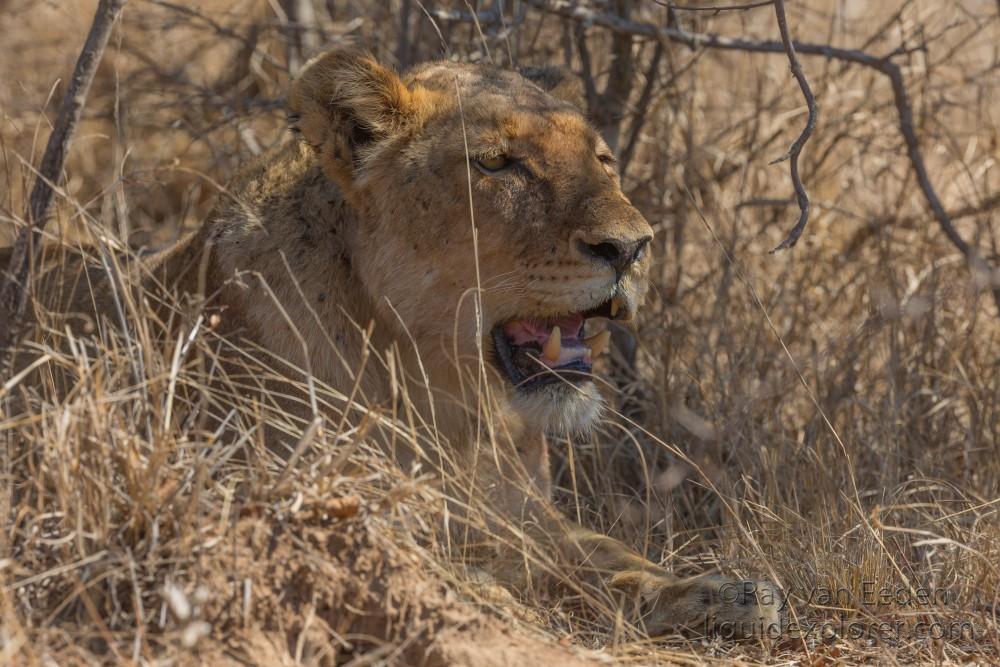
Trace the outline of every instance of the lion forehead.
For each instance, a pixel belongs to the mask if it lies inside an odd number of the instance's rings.
[[[579,86],[577,77],[564,70],[531,68],[519,72],[490,65],[461,63],[442,61],[420,65],[409,71],[404,80],[408,86],[422,88],[444,94],[451,98],[460,97],[463,107],[488,105],[497,108],[516,108],[539,111],[560,109],[566,112],[573,112],[582,119],[582,105],[576,90]],[[570,82],[563,87],[563,81]]]

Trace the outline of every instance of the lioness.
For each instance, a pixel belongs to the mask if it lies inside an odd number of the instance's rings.
[[[355,50],[336,50],[311,60],[292,84],[287,107],[296,138],[242,170],[203,229],[149,262],[150,272],[186,291],[203,293],[229,338],[252,342],[346,395],[351,393],[367,342],[374,350],[396,349],[401,373],[423,387],[409,398],[434,420],[441,451],[425,457],[441,463],[442,473],[473,481],[478,498],[543,544],[551,544],[593,581],[621,591],[650,634],[681,627],[707,629],[720,626],[738,635],[760,634],[779,623],[779,592],[767,582],[733,582],[715,576],[683,581],[613,539],[571,524],[549,507],[550,479],[546,432],[586,429],[600,413],[601,399],[592,375],[593,359],[609,342],[599,320],[633,318],[647,288],[652,228],[622,193],[613,155],[578,107],[579,87],[573,77],[548,67],[519,73],[485,65],[438,62],[418,66],[403,77]],[[359,382],[368,401],[377,404],[394,400],[388,373],[369,368]],[[491,395],[497,419],[488,438],[482,436],[487,420],[475,418],[481,395]],[[422,453],[395,452],[404,463]],[[501,571],[498,576],[510,582],[519,578]]]

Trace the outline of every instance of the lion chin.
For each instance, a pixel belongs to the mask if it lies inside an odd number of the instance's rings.
[[[532,427],[554,435],[583,434],[591,430],[600,418],[605,406],[605,401],[592,381],[580,384],[558,383],[549,384],[530,391],[523,391],[516,388],[512,390],[510,399],[511,407]]]

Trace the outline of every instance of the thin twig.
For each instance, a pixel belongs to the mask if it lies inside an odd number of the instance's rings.
[[[892,84],[900,131],[907,146],[908,157],[922,193],[938,224],[948,240],[964,255],[972,271],[985,270],[995,275],[996,269],[989,266],[976,250],[963,240],[942,205],[928,174],[913,125],[912,109],[901,68],[894,61],[857,49],[838,48],[831,45],[792,41],[796,54],[818,56],[868,67],[887,76]],[[612,14],[597,11],[569,0],[523,0],[530,6],[547,13],[648,39],[665,39],[697,48],[763,53],[788,53],[781,41],[732,38],[706,33],[695,33],[672,27],[660,27],[649,23],[626,20]],[[1000,285],[994,284],[990,289],[1000,315]]]
[[[619,158],[621,175],[626,174],[637,144],[640,133],[645,123],[646,117],[654,90],[664,50],[663,41],[657,41],[654,52],[647,70],[645,83],[636,104],[636,113],[630,128],[628,138]]]
[[[583,82],[590,116],[612,151],[618,153],[618,144],[624,108],[630,96],[633,83],[634,59],[632,53],[632,36],[620,33],[614,35],[612,42],[612,54],[610,70],[603,90],[598,92],[593,72],[594,67],[588,45],[585,26],[582,22],[574,33],[581,66],[581,78]]]
[[[776,18],[783,45],[787,54],[792,72],[806,101],[808,109],[808,117],[806,125],[787,153],[772,164],[786,160],[790,161],[790,173],[800,211],[800,218],[789,234],[771,253],[794,247],[808,222],[810,207],[808,195],[800,177],[798,162],[802,149],[814,130],[817,122],[817,107],[814,96],[795,53],[795,48],[790,36],[785,13],[784,0],[773,0]]]
[[[695,6],[690,6],[680,5],[664,0],[653,0],[657,4],[677,11],[706,12],[712,12],[716,14],[726,11],[744,11],[771,5],[775,0],[762,0],[745,4],[735,5]]]
[[[477,22],[481,24],[491,24],[498,23],[502,17],[498,11],[494,10],[467,11],[435,8],[430,8],[426,10],[428,15],[439,21],[458,22]]]
[[[588,44],[586,40],[585,27],[585,23],[579,23],[574,33],[574,37],[576,42],[578,55],[581,65],[580,76],[583,83],[588,109],[592,110],[598,108],[600,101],[600,96],[597,89],[593,73],[593,67]]]
[[[47,221],[55,193],[53,185],[60,181],[69,147],[88,95],[89,90],[114,24],[121,12],[126,0],[100,0],[87,38],[78,58],[38,171],[39,175],[31,192],[27,214],[27,224],[17,236],[0,294],[0,359],[8,359],[7,354],[17,339],[26,304],[31,292],[31,269],[39,261],[43,244],[43,229]]]

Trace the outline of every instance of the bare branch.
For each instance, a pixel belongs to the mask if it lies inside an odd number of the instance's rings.
[[[598,107],[599,103],[599,96],[593,74],[593,67],[589,49],[586,40],[585,25],[581,23],[574,32],[574,36],[581,65],[581,77],[584,87],[585,95],[588,109],[592,110]]]
[[[635,80],[636,65],[633,50],[634,37],[630,35],[617,34],[612,37],[609,71],[598,107],[590,111],[613,153],[619,154],[619,138],[621,131],[621,124]],[[615,4],[618,15],[628,18],[631,4],[628,0],[619,0]]]
[[[654,90],[660,64],[664,51],[663,41],[657,41],[654,52],[647,70],[645,83],[636,104],[636,113],[630,128],[628,139],[620,154],[620,172],[624,175],[627,171],[637,145],[640,133],[645,123],[647,113]]]
[[[581,77],[584,85],[588,108],[592,120],[614,153],[618,153],[622,121],[627,103],[630,98],[634,81],[635,59],[632,52],[633,35],[619,31],[612,35],[610,65],[603,91],[598,92],[594,77],[594,66],[587,41],[586,24],[581,22],[577,26],[575,38],[582,69]],[[627,20],[629,3],[621,0],[617,5],[618,15]]]
[[[697,12],[702,11],[717,14],[726,11],[744,11],[771,5],[775,0],[763,0],[746,4],[736,5],[696,6],[690,6],[678,5],[672,2],[665,0],[653,0],[656,4],[667,7],[674,10]]]
[[[100,0],[91,28],[77,61],[39,168],[39,175],[31,192],[27,214],[28,225],[22,229],[16,240],[0,294],[0,357],[7,358],[7,353],[16,341],[26,304],[31,291],[31,269],[39,260],[43,244],[42,231],[47,221],[54,196],[53,184],[58,183],[61,177],[69,147],[88,95],[89,90],[114,24],[121,12],[126,0]]]
[[[469,22],[478,22],[482,24],[490,24],[497,23],[501,20],[502,16],[498,11],[494,10],[467,11],[436,8],[427,8],[426,13],[434,19],[440,21]]]
[[[808,108],[808,117],[806,125],[787,153],[771,164],[789,159],[790,165],[790,173],[800,211],[800,218],[789,234],[771,253],[794,247],[806,226],[809,215],[809,198],[800,177],[798,162],[802,149],[814,130],[817,122],[817,107],[814,96],[795,53],[795,48],[790,36],[785,13],[784,0],[773,0],[776,17],[783,45],[787,54],[792,72],[799,85]]]
[[[410,59],[411,39],[410,41],[412,4],[411,0],[403,0],[398,14],[399,18],[399,38],[396,53],[396,59],[400,68],[405,70],[410,64]]]

